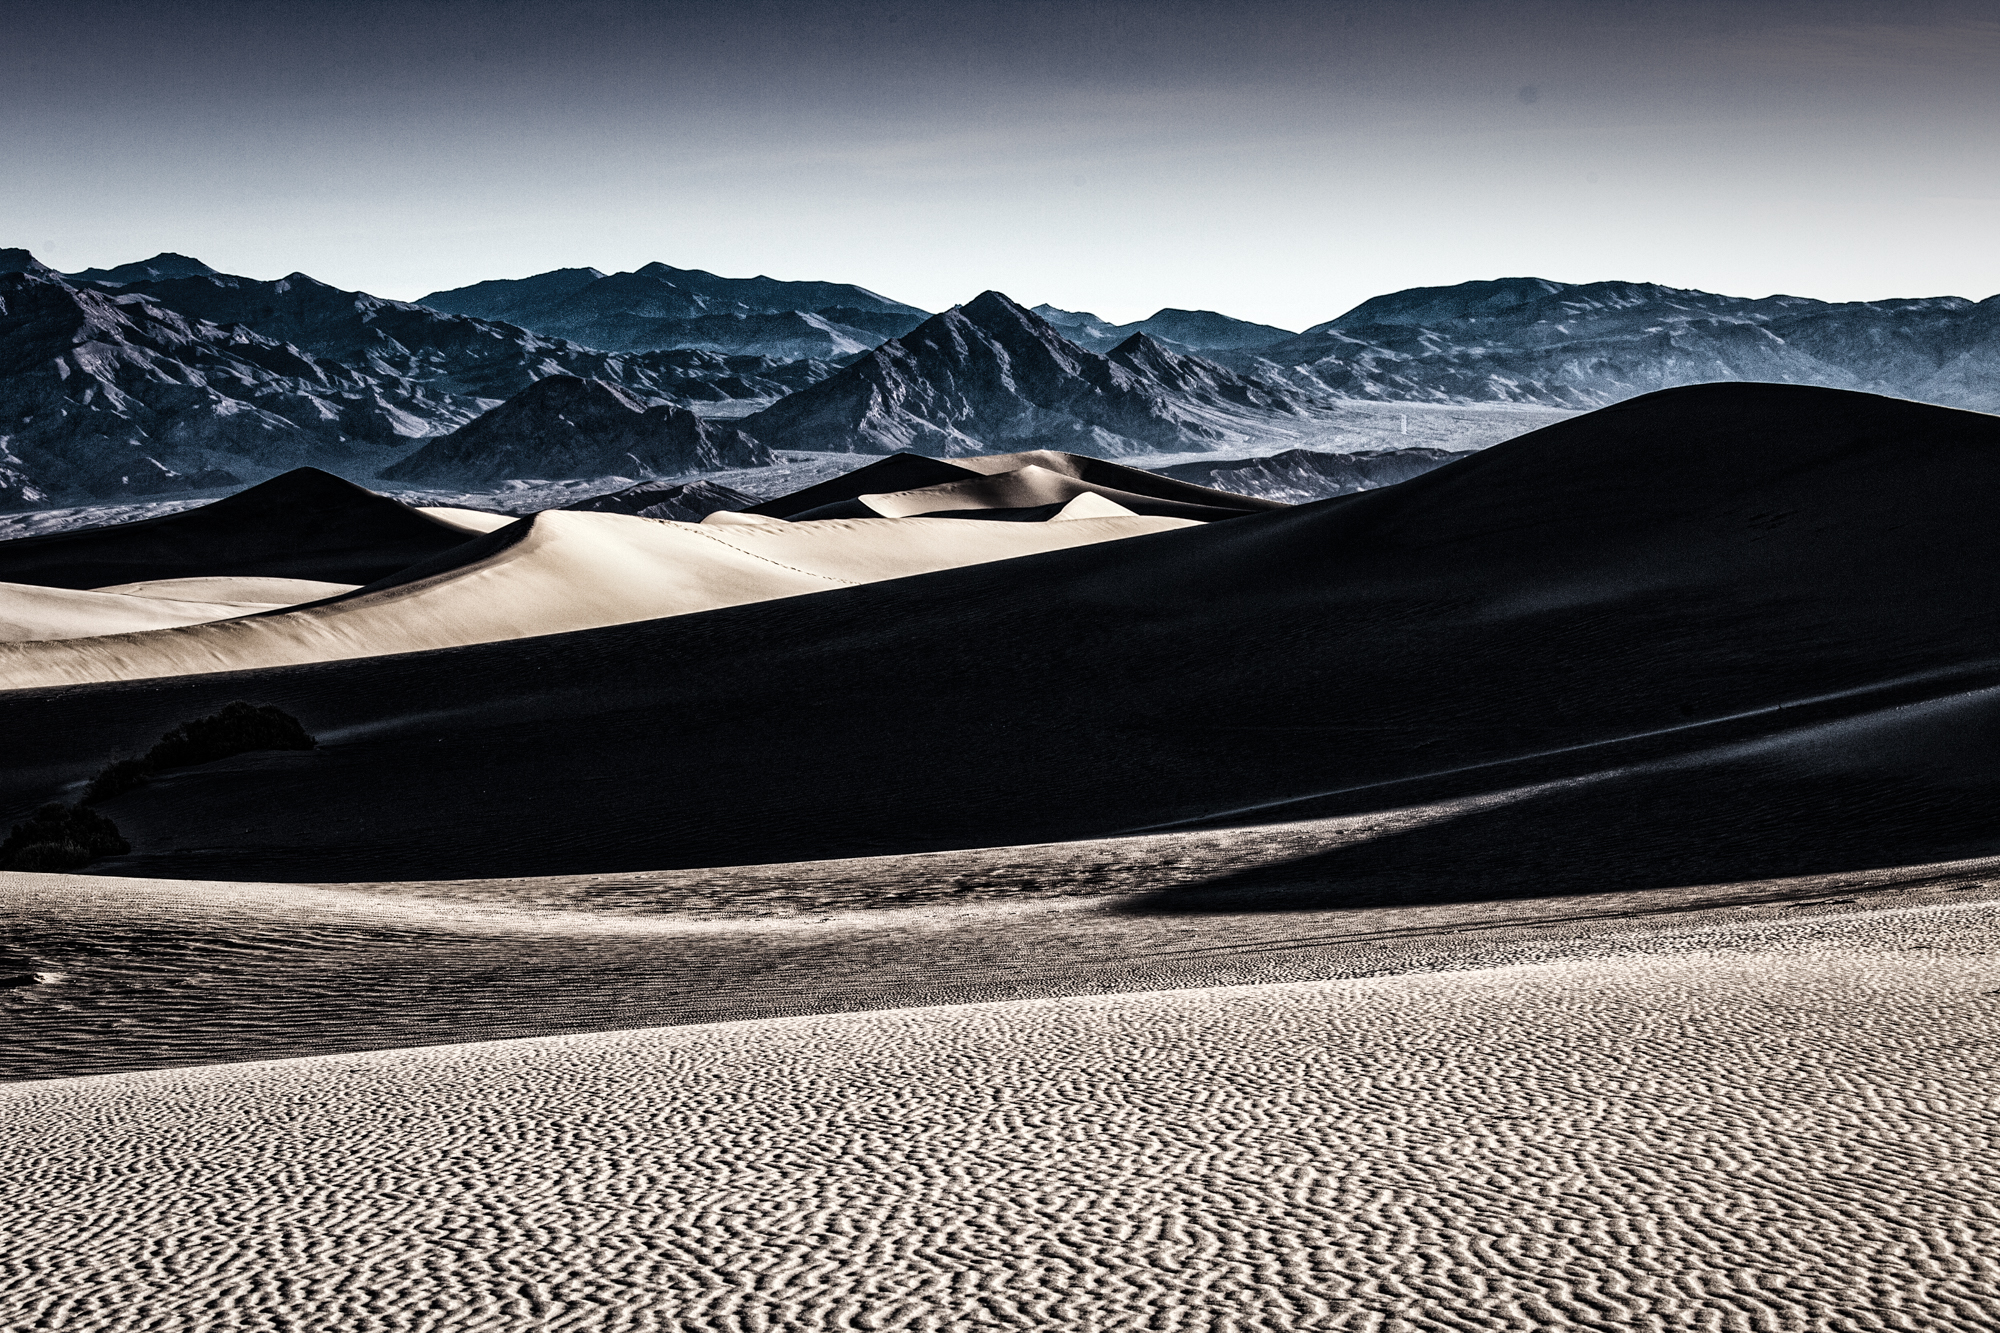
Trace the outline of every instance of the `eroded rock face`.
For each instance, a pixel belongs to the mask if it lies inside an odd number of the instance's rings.
[[[710,481],[679,483],[661,481],[648,481],[564,507],[574,511],[619,513],[672,521],[697,522],[713,513],[742,509],[760,503],[759,497]]]
[[[1083,349],[1043,318],[995,291],[939,315],[832,376],[746,419],[743,427],[772,447],[887,454],[902,451],[949,458],[1047,448],[1098,457],[1211,449],[1264,438],[1296,427],[1306,414],[1294,398],[1202,359],[1176,353],[1145,334],[1135,334],[1103,356]]]
[[[1534,403],[1578,409],[1601,406],[1659,389],[1709,382],[1750,381],[1855,389],[1980,410],[2000,408],[2000,297],[1979,302],[1953,297],[1837,304],[1787,296],[1752,299],[1639,283],[1567,284],[1524,278],[1408,290],[1379,297],[1294,338],[1221,357],[1237,369],[1310,391],[1389,400]]]
[[[666,474],[769,465],[770,451],[732,424],[705,421],[685,409],[663,404],[650,406],[604,382],[558,375],[544,378],[461,429],[430,443],[380,474],[394,481],[484,483],[519,478]]]
[[[1466,456],[1472,451],[1416,447],[1412,448],[1338,453],[1299,449],[1260,458],[1191,463],[1156,469],[1161,475],[1230,492],[1295,504],[1394,485]]]
[[[407,456],[413,444],[455,431],[551,373],[603,381],[643,403],[772,399],[832,372],[826,363],[726,356],[695,350],[629,356],[597,351],[519,329],[329,287],[300,274],[270,283],[187,269],[207,267],[174,255],[110,270],[102,282],[64,278],[23,251],[0,252],[0,507],[22,508],[233,485],[300,465],[326,466],[360,477]]]

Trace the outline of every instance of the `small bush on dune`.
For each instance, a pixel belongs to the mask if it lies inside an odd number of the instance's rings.
[[[143,757],[116,760],[91,780],[82,797],[85,803],[106,800],[142,785],[151,775],[166,769],[191,766],[258,750],[311,750],[317,742],[296,719],[276,707],[236,701],[214,715],[185,722],[167,732]]]
[[[125,853],[131,849],[112,821],[84,805],[67,806],[53,802],[40,808],[25,822],[13,826],[8,837],[0,845],[0,869],[21,870],[66,870],[79,868],[100,857]]]
[[[166,733],[143,759],[154,770],[195,765],[248,752],[263,750],[311,750],[317,744],[296,719],[272,705],[254,705],[240,701],[231,703],[215,715],[186,722]]]
[[[151,770],[143,759],[123,759],[114,762],[92,779],[82,795],[82,803],[88,804],[111,798],[142,785]]]
[[[143,757],[115,760],[91,780],[77,805],[48,804],[13,829],[0,847],[0,870],[61,871],[79,869],[103,856],[124,854],[131,849],[112,821],[88,806],[142,786],[152,774],[260,750],[311,750],[318,744],[297,720],[276,707],[236,701],[210,716],[184,722],[166,733]]]

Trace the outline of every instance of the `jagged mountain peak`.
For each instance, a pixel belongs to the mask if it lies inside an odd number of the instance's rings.
[[[921,324],[825,380],[745,420],[745,428],[773,447],[877,453],[911,452],[946,458],[1042,449],[1104,457],[1163,451],[1198,451],[1291,432],[1299,411],[1289,400],[1212,363],[1177,353],[1142,333],[1126,341],[1118,355],[1106,356],[1079,347],[1048,321],[1001,292],[990,290]]]

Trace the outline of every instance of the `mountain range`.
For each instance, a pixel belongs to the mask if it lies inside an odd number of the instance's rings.
[[[309,464],[374,477],[554,375],[600,383],[642,415],[662,405],[734,419],[745,440],[718,453],[691,435],[653,458],[768,457],[771,449],[954,456],[1045,448],[1105,457],[1366,443],[1335,429],[1346,402],[1592,408],[1664,387],[1716,381],[1760,381],[1856,389],[1982,410],[2000,409],[2000,297],[1830,303],[1785,295],[1753,299],[1640,283],[1571,284],[1519,277],[1386,294],[1299,334],[1210,312],[1167,309],[1129,326],[1046,305],[1028,310],[997,292],[934,316],[851,284],[730,278],[653,263],[628,274],[575,268],[440,292],[413,304],[340,289],[297,273],[270,282],[226,274],[180,253],[61,275],[22,250],[0,250],[0,508],[24,509],[219,489]],[[504,427],[544,419],[548,403],[536,398],[402,474],[465,487],[511,466],[633,469],[633,449],[554,446],[549,421],[503,443]],[[1259,482],[1289,494],[1362,484],[1304,458]]]
[[[1088,350],[1107,351],[1136,334],[1143,333],[1174,350],[1199,353],[1260,348],[1298,336],[1287,330],[1237,319],[1215,312],[1165,308],[1147,319],[1119,326],[1087,312],[1067,311],[1045,304],[1032,307],[1033,312],[1063,332],[1064,336]]]
[[[1389,400],[1532,403],[1571,408],[1599,407],[1659,389],[1706,382],[1753,381],[1854,389],[1979,410],[2000,409],[2000,296],[1976,302],[1958,296],[1839,304],[1782,295],[1755,300],[1638,282],[1566,284],[1532,277],[1409,290],[1379,297],[1290,339],[1222,356],[1241,372],[1291,385],[1304,392]]]
[[[551,374],[599,381],[648,406],[768,402],[833,371],[826,362],[726,356],[694,350],[612,354],[518,328],[334,288],[299,273],[269,282],[193,270],[207,267],[172,255],[112,270],[103,283],[61,275],[20,250],[0,251],[0,422],[0,507],[23,508],[226,486],[311,463],[365,476],[401,458],[414,443],[457,429]]]
[[[511,323],[541,334],[612,350],[691,348],[723,353],[748,353],[787,359],[836,359],[862,354],[884,340],[910,331],[928,313],[850,284],[753,278],[737,280],[652,262],[635,271],[606,274],[594,268],[561,269],[519,280],[493,280],[424,296],[419,303],[433,309]]]
[[[651,476],[691,471],[767,466],[773,461],[770,451],[729,422],[709,422],[673,404],[647,404],[602,381],[560,374],[547,376],[457,431],[432,440],[378,474],[385,479],[409,483],[492,484],[512,478],[626,475]]]
[[[990,290],[962,307],[943,312],[819,382],[743,420],[743,429],[773,448],[886,454],[905,451],[945,458],[1048,448],[1106,458],[1156,452],[1202,451],[1304,434],[1311,423],[1311,399],[1272,388],[1202,359],[1177,353],[1143,333],[1133,335],[1103,355],[1082,349],[1041,316]]]

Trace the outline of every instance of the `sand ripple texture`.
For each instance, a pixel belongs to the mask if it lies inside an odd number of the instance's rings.
[[[2000,937],[1991,911],[1927,908],[1822,922],[1806,948],[1762,932],[1750,948],[1720,932],[1689,952],[1420,975],[801,1017],[50,1081],[0,1089],[7,1242],[0,1256],[0,1326],[10,1330],[907,1329],[1693,1329],[1736,1330],[1989,1329],[1999,1324]]]

